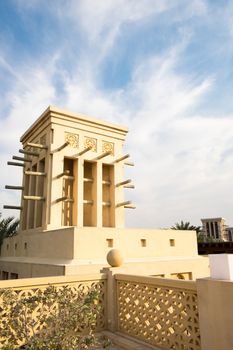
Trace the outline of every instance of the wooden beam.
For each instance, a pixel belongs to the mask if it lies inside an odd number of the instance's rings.
[[[8,165],[18,166],[25,167],[25,164],[23,163],[14,162],[8,161],[7,164]]]
[[[74,199],[70,198],[66,197],[68,196],[63,196],[63,197],[56,199],[55,203],[56,202],[61,202],[59,201],[66,202],[74,202]]]
[[[45,199],[45,197],[37,196],[24,195],[23,198],[25,200],[29,200],[44,201]]]
[[[32,160],[31,159],[27,159],[22,157],[14,156],[12,156],[12,159],[15,160],[19,160],[25,162],[30,162],[31,164]]]
[[[19,153],[26,154],[26,155],[30,155],[38,157],[39,155],[39,153],[35,152],[22,149],[19,149]]]
[[[129,166],[134,166],[134,163],[132,162],[124,162],[124,165]]]
[[[74,176],[68,175],[71,173],[68,171],[64,171],[64,172],[54,177],[56,178],[54,179],[58,179],[62,177],[65,179],[70,180],[74,180]]]
[[[5,185],[5,189],[19,190],[23,190],[25,188],[22,186],[17,186]]]
[[[127,206],[125,205],[130,205],[133,203],[130,201],[125,201],[120,203],[119,202],[116,206],[116,207]]]
[[[44,172],[40,172],[28,171],[24,171],[25,176],[26,175],[39,176],[46,176],[46,173]]]
[[[105,152],[98,156],[94,159],[92,160],[96,161],[101,159],[111,154],[111,151],[106,151],[108,152]]]
[[[116,184],[116,187],[119,187],[130,183],[133,181],[130,179],[128,179],[126,180]]]
[[[124,185],[124,188],[130,189],[134,189],[136,187],[134,185],[126,184],[128,185]]]
[[[131,209],[136,209],[136,206],[132,205],[125,205],[124,208]]]
[[[130,157],[130,154],[127,154],[117,159],[113,162],[114,163],[112,164],[117,163],[126,159]]]
[[[83,203],[86,204],[91,204],[92,205],[93,204],[93,200],[83,200]]]
[[[104,206],[111,206],[111,202],[109,201],[103,201],[102,204]]]
[[[69,142],[65,142],[65,143],[61,145],[61,146],[56,149],[51,151],[51,154],[55,153],[60,151],[69,145]]]
[[[85,182],[88,182],[93,183],[94,179],[93,181],[93,178],[83,178],[84,183]]]
[[[102,184],[105,185],[110,186],[111,185],[111,181],[107,180],[102,180]]]
[[[22,206],[16,206],[8,205],[4,205],[3,208],[5,209],[9,209],[22,210]]]
[[[35,148],[44,149],[48,149],[48,146],[41,144],[33,143],[29,142],[25,145]]]
[[[78,157],[84,154],[92,149],[92,146],[88,146],[88,147],[84,149],[78,153],[71,157]]]

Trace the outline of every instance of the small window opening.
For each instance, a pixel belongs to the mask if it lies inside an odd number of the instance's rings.
[[[8,280],[9,276],[9,273],[6,271],[2,271],[2,279],[4,280]]]
[[[10,275],[10,279],[18,279],[18,274],[16,273],[11,273]]]
[[[107,243],[108,248],[109,247],[113,247],[113,239],[106,239]]]
[[[25,242],[24,244],[24,248],[26,251],[27,247],[27,242]]]
[[[147,246],[147,242],[146,239],[141,239],[141,247],[146,247]]]
[[[9,250],[9,244],[7,244],[6,249]]]
[[[175,246],[175,239],[170,239],[170,246],[173,247]]]
[[[15,243],[15,250],[17,250],[17,243]]]

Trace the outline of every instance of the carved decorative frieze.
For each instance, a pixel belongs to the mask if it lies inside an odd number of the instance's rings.
[[[68,142],[70,146],[74,148],[78,148],[79,146],[79,135],[71,133],[65,133],[65,142]]]
[[[114,143],[106,141],[102,141],[102,151],[105,152],[111,152],[111,155],[114,155]]]
[[[85,148],[90,147],[92,148],[90,149],[94,152],[97,152],[97,139],[88,137],[85,137],[84,146]]]

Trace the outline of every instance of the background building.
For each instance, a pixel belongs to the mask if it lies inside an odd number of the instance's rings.
[[[201,219],[202,224],[203,228],[203,231],[206,236],[206,237],[211,238],[222,240],[228,240],[228,235],[227,237],[226,230],[225,219],[221,217],[217,217],[219,218],[207,218]]]

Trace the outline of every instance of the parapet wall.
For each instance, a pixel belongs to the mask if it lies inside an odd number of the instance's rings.
[[[18,235],[5,239],[2,248],[2,257],[31,257],[55,259],[77,259],[83,262],[87,261],[98,262],[104,261],[109,250],[115,248],[120,250],[125,260],[134,262],[136,259],[147,260],[160,257],[198,257],[197,248],[196,235],[195,231],[161,230],[151,229],[140,229],[92,228],[85,228],[68,227],[60,229],[47,231],[32,231],[22,232]]]

